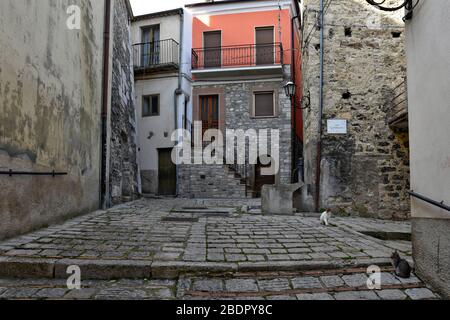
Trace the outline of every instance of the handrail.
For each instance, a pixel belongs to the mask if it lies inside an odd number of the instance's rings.
[[[53,170],[52,172],[40,172],[20,171],[15,171],[11,169],[7,171],[0,171],[0,175],[7,175],[11,176],[16,175],[21,175],[48,176],[54,176],[52,177],[59,176],[68,175],[68,173],[66,172],[57,172]]]
[[[215,49],[215,50],[219,49],[228,48],[240,48],[249,47],[266,46],[271,45],[280,46],[282,49],[282,43],[280,42],[272,42],[268,43],[264,43],[252,44],[230,45],[224,46],[208,47],[194,48],[192,50],[196,51],[207,50],[211,49],[211,50]]]
[[[436,201],[424,196],[414,192],[415,191],[408,191],[408,192],[411,196],[419,199],[433,205],[445,210],[450,211],[450,206],[445,205],[443,200],[441,203],[440,201],[440,203]]]
[[[160,43],[162,42],[171,41],[178,45],[180,44],[175,40],[173,39],[164,39],[162,40],[147,42],[135,43],[131,46],[136,46],[150,44]]]

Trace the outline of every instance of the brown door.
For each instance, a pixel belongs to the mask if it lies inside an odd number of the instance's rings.
[[[171,196],[176,194],[176,166],[173,162],[171,157],[172,149],[158,149],[159,165],[158,176],[159,182],[159,186],[158,191],[159,195]]]
[[[216,68],[221,66],[222,55],[221,52],[221,31],[215,31],[211,32],[204,32],[204,68]]]
[[[202,136],[204,136],[205,132],[210,129],[219,129],[219,97],[216,95],[212,95],[210,96],[200,96],[200,100],[202,127]]]
[[[267,65],[274,64],[274,27],[265,27],[263,28],[256,28],[256,65]]]
[[[258,159],[258,163],[255,167],[255,183],[254,188],[255,196],[259,198],[261,195],[262,187],[265,185],[274,185],[275,183],[275,175],[263,175],[262,173],[262,169],[265,168],[270,168],[272,164],[264,165],[261,163],[260,159]]]

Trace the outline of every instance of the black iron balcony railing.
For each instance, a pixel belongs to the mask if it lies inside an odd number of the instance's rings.
[[[178,67],[179,63],[179,43],[172,39],[168,39],[154,42],[141,43],[133,45],[134,69],[146,69],[157,68],[163,66],[171,66]]]
[[[249,45],[227,46],[208,48],[200,48],[192,50],[192,69],[196,70],[201,69],[217,68],[238,67],[266,66],[269,65],[283,65],[283,49],[281,43],[270,43],[268,44]]]

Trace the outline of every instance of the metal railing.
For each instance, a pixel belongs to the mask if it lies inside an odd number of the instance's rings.
[[[10,169],[11,170],[4,171],[0,171],[0,175],[6,175],[11,176],[18,175],[41,176],[54,176],[52,177],[68,175],[68,173],[66,172],[58,172],[54,171],[48,172],[43,172],[23,171],[17,171]]]
[[[179,43],[172,39],[158,41],[135,44],[133,46],[133,59],[134,67],[142,69],[148,68],[152,68],[164,65],[170,65],[179,66]]]
[[[391,107],[387,112],[388,120],[389,125],[395,125],[400,122],[405,121],[405,117],[407,117],[408,113],[408,103],[407,84],[407,80],[405,76],[404,80],[393,89],[393,94],[394,96],[392,100]]]
[[[210,48],[198,48],[192,50],[192,69],[224,68],[229,67],[263,66],[266,65],[283,65],[283,49],[281,43],[267,43],[269,44],[248,45],[226,46]]]
[[[450,206],[445,205],[444,202],[445,201],[439,202],[438,202],[429,198],[412,191],[407,192],[413,197],[417,198],[423,201],[438,207],[445,210],[450,211]]]

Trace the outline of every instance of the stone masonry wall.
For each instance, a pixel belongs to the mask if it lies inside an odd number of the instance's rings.
[[[201,165],[179,165],[180,178],[179,182],[180,186],[179,192],[181,196],[196,198],[245,198],[245,184],[241,183],[240,179],[235,177],[235,173],[225,165],[214,164],[210,165],[203,164]]]
[[[331,1],[325,15],[324,68],[324,99],[320,201],[321,208],[330,207],[341,213],[384,218],[406,218],[409,214],[409,145],[407,132],[394,132],[387,124],[387,109],[392,108],[393,88],[401,82],[406,73],[405,62],[403,12],[389,13],[378,11],[362,0]],[[305,182],[308,186],[304,189],[303,198],[304,210],[313,210],[315,197],[320,77],[320,28],[318,28],[319,0],[305,0],[303,51],[303,92],[311,94],[311,109],[304,111],[304,138]],[[332,135],[327,133],[327,119],[345,119],[348,123],[348,135]]]
[[[135,199],[138,195],[138,175],[137,158],[135,108],[133,96],[134,78],[132,63],[131,41],[129,16],[126,5],[124,0],[116,0],[114,4],[114,32],[112,82],[111,123],[110,173],[110,191],[112,204],[115,204]]]
[[[291,108],[290,99],[285,95],[282,82],[264,81],[262,82],[248,82],[195,86],[199,89],[212,88],[222,90],[225,95],[225,125],[226,129],[253,129],[257,132],[261,129],[276,129],[280,131],[279,147],[280,151],[280,169],[276,181],[283,184],[291,183]],[[240,178],[232,177],[235,172],[225,165],[184,165],[179,167],[180,187],[179,192],[181,196],[205,195],[212,197],[227,197],[231,195],[245,197],[245,184],[241,184]],[[251,116],[251,107],[254,90],[261,90],[273,87],[278,102],[276,117],[256,119]],[[244,178],[244,173],[235,169]],[[248,160],[248,153],[245,158]],[[270,142],[268,148],[270,151]],[[248,176],[252,175],[251,171]]]

